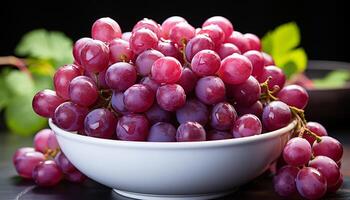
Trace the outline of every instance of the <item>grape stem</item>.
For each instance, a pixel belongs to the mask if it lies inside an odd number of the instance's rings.
[[[1,57],[0,58],[0,65],[9,65],[17,67],[18,69],[28,75],[31,79],[33,78],[31,73],[28,69],[27,67],[24,59],[21,59],[14,56],[3,56]]]
[[[305,117],[304,110],[302,109],[297,108],[293,106],[289,106],[290,109],[293,116],[293,118],[297,120],[297,124],[294,130],[294,134],[298,136],[299,137],[303,137],[304,133],[311,136],[316,139],[317,143],[321,141],[321,138],[316,134],[306,127],[307,121]],[[272,101],[277,101],[278,99],[274,94],[279,90],[278,86],[273,88],[273,90],[270,90],[268,84],[272,77],[268,77],[266,81],[260,84],[261,87],[263,92],[262,93],[260,99],[261,100],[267,103],[269,103]]]
[[[187,44],[186,39],[182,39],[181,41],[182,45],[183,46],[179,48],[180,51],[182,56],[185,63],[184,66],[190,66],[190,64],[187,60],[185,53],[186,45]]]
[[[55,149],[54,150],[52,149],[48,149],[44,155],[47,161],[49,159],[54,159],[56,155],[60,152],[60,148]]]

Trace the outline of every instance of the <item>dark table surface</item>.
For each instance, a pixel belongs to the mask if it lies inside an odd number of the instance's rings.
[[[111,189],[104,186],[93,181],[89,180],[82,184],[75,184],[63,182],[52,188],[42,188],[35,186],[32,181],[26,181],[17,176],[12,164],[12,155],[17,148],[27,146],[32,146],[32,137],[21,137],[1,131],[0,132],[0,200],[30,200],[56,200],[60,199],[69,200],[83,199],[116,200],[123,200],[130,199],[114,193]],[[272,200],[283,199],[276,194],[273,190],[271,177],[268,175],[262,175],[262,176],[241,187],[235,192],[227,197],[221,198],[222,200],[237,199],[247,199]],[[323,199],[341,200],[350,199],[350,130],[338,130],[336,131],[331,131],[331,135],[338,139],[344,146],[344,152],[342,166],[342,171],[345,176],[345,181],[341,189],[336,194],[329,194]],[[293,199],[300,199],[300,197],[294,197]]]

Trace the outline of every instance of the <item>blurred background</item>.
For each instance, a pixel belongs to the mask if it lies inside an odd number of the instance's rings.
[[[72,59],[60,55],[65,53],[70,54],[69,47],[73,42],[82,37],[90,37],[90,27],[97,18],[109,16],[118,22],[123,31],[130,31],[135,23],[144,17],[152,19],[161,24],[166,18],[176,15],[184,17],[195,27],[200,27],[207,18],[217,15],[221,15],[229,19],[233,23],[235,30],[245,33],[250,32],[262,37],[270,31],[283,24],[290,22],[296,22],[300,32],[300,43],[297,47],[302,47],[306,52],[308,60],[319,60],[342,61],[342,63],[328,62],[309,62],[308,69],[316,68],[316,70],[307,70],[306,75],[312,78],[323,78],[335,68],[344,70],[322,82],[321,83],[321,90],[311,88],[309,92],[311,97],[307,115],[313,120],[318,120],[330,127],[348,127],[346,123],[340,124],[341,120],[346,122],[346,115],[350,110],[349,71],[343,71],[349,69],[350,54],[348,49],[350,45],[349,10],[342,1],[296,1],[292,0],[284,1],[230,1],[224,2],[216,1],[200,2],[178,1],[119,1],[87,0],[83,2],[46,1],[41,3],[30,1],[15,1],[7,2],[1,5],[0,20],[1,24],[0,39],[0,56],[16,55],[18,57],[23,57],[34,52],[26,61],[35,76],[34,92],[50,85],[50,79],[56,67]],[[20,85],[26,85],[26,78],[16,75],[10,75],[9,68],[16,69],[0,64],[0,129],[8,128],[25,136],[47,123],[41,119],[36,119],[31,111],[30,99],[33,93],[23,94],[24,91],[29,89]],[[49,31],[58,31],[64,34],[53,39],[59,47],[57,51],[47,53],[45,49],[40,49],[42,41],[51,41],[49,37],[44,39],[45,33],[40,31],[41,36],[20,43],[22,37],[27,33],[36,29],[45,29]],[[43,59],[34,57],[39,47],[41,55],[49,55]],[[27,96],[23,102],[12,102],[11,99],[18,99],[22,95]],[[334,88],[323,87],[333,85],[333,81],[337,83]],[[66,48],[60,47],[65,45],[69,46]],[[34,64],[38,68],[31,68]],[[28,130],[28,125],[33,129]],[[290,34],[291,38],[296,36]],[[30,116],[26,118],[22,116]]]

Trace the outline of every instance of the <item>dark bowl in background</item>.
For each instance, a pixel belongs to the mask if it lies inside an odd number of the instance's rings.
[[[350,126],[349,122],[350,106],[350,82],[343,87],[327,89],[307,89],[309,96],[309,102],[305,110],[306,117],[308,121],[316,121],[321,123],[327,127],[325,128],[334,128],[336,129],[348,127]],[[306,75],[310,78],[319,78],[323,77],[328,73],[332,71],[341,69],[350,70],[350,63],[345,62],[333,61],[314,60],[310,60],[306,71]]]

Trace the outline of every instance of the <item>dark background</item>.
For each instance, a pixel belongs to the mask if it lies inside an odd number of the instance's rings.
[[[205,19],[211,16],[218,15],[224,16],[231,20],[236,30],[243,32],[252,32],[261,37],[269,30],[283,23],[295,20],[301,28],[302,36],[302,45],[306,50],[310,59],[350,61],[349,48],[350,44],[349,39],[350,34],[348,26],[349,10],[342,1],[295,1],[291,0],[285,1],[232,1],[222,2],[215,0],[197,2],[172,0],[159,2],[155,1],[117,0],[112,1],[94,0],[87,0],[79,3],[47,0],[41,3],[36,3],[32,1],[20,2],[2,2],[0,16],[0,33],[1,37],[0,55],[11,55],[15,46],[23,34],[33,29],[42,28],[62,31],[75,40],[81,37],[90,35],[90,27],[96,18],[107,16],[111,17],[119,23],[124,31],[129,31],[136,22],[145,17],[153,19],[160,23],[169,16],[178,15],[185,17],[191,24],[197,27],[201,25]]]

